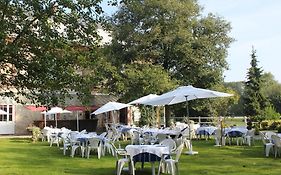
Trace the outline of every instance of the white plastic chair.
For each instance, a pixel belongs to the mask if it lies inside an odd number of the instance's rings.
[[[51,148],[53,144],[57,144],[57,147],[59,147],[59,144],[60,140],[57,133],[52,133],[49,138],[50,138],[50,146]]]
[[[191,143],[189,137],[189,131],[188,127],[187,127],[183,129],[180,134],[182,135],[181,138],[182,136],[182,140],[184,144],[184,146],[190,150],[191,148]]]
[[[179,159],[181,155],[182,151],[184,147],[184,144],[181,144],[176,150],[176,152],[175,150],[176,155],[175,159],[170,158],[166,159],[165,157],[167,156],[163,155],[159,164],[158,173],[158,175],[160,175],[161,169],[161,167],[164,165],[162,164],[166,165],[166,172],[167,170],[170,174],[174,175],[179,174],[178,172],[179,170],[178,165]]]
[[[87,147],[87,157],[88,159],[91,151],[92,150],[97,150],[97,154],[99,160],[100,159],[102,152],[102,147],[101,143],[102,144],[100,139],[98,138],[89,138],[89,145]]]
[[[169,152],[172,153],[176,150],[176,143],[173,139],[169,138],[167,139],[166,139],[159,143],[161,145],[167,146],[169,148]]]
[[[272,135],[271,137],[274,143],[274,154],[276,159],[278,153],[279,158],[280,156],[281,142],[281,138],[280,137],[276,135]]]
[[[246,135],[243,136],[243,140],[245,144],[246,143],[249,147],[250,146],[253,144],[254,138],[253,140],[255,131],[253,128],[252,130],[248,130],[246,134]]]
[[[77,149],[80,149],[81,155],[81,157],[84,157],[84,153],[85,149],[82,145],[80,141],[76,140],[76,135],[80,133],[75,131],[74,132],[70,132],[68,137],[71,145],[71,152],[70,156],[73,157],[74,157],[75,153]]]
[[[117,149],[113,143],[110,144],[112,144],[112,148],[113,148],[112,154],[116,159],[116,173],[117,175],[121,175],[122,171],[123,170],[126,163],[128,163],[128,170],[132,172],[130,173],[133,175],[135,175],[134,166],[134,164],[132,160],[127,153],[126,150],[122,149]],[[122,158],[119,158],[119,156],[122,156]]]
[[[137,145],[141,143],[140,134],[138,131],[132,131],[131,133],[130,131],[131,144],[133,145]]]
[[[266,157],[269,157],[269,154],[272,149],[273,151],[273,147],[274,145],[265,135],[265,133],[264,135],[261,131],[260,134],[262,141],[264,145],[264,150]]]
[[[225,146],[225,136],[222,136],[222,134],[221,129],[216,129],[214,132],[215,135],[214,135],[216,146],[223,145],[221,146]]]
[[[158,142],[159,143],[168,138],[169,138],[169,135],[167,134],[159,133],[159,135],[158,133],[156,137]]]
[[[72,147],[71,146],[70,140],[67,133],[63,133],[61,136],[63,147],[63,155],[66,155],[66,150],[68,150]]]

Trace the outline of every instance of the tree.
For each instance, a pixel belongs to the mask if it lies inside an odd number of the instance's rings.
[[[108,50],[108,58],[112,60],[112,64],[122,73],[127,65],[139,63],[148,65],[161,67],[174,80],[181,85],[192,85],[196,87],[207,88],[211,88],[216,85],[222,83],[223,78],[222,73],[227,67],[227,63],[225,59],[227,55],[227,49],[233,40],[228,34],[231,28],[229,23],[221,18],[211,14],[204,16],[201,13],[202,9],[195,0],[170,0],[166,1],[152,0],[124,0],[119,9],[110,19],[110,26],[112,42]],[[157,80],[160,82],[166,79],[161,78],[163,76],[160,72],[152,75],[156,77],[147,79],[142,84],[148,84]],[[167,87],[161,86],[161,89],[152,88],[150,92],[155,93],[173,87],[167,85]],[[142,92],[138,94],[145,94],[146,89],[134,88]],[[167,119],[171,112],[166,108]]]
[[[270,73],[264,73],[262,76],[262,92],[264,95],[269,101],[272,105],[272,106],[277,112],[281,113],[281,84],[276,80],[275,80],[274,76]]]
[[[125,65],[124,69],[120,72],[119,76],[110,83],[111,85],[109,90],[119,95],[121,101],[128,102],[138,98],[152,93],[159,94],[163,93],[173,88],[177,85],[176,81],[171,79],[168,73],[160,66],[148,64],[142,64],[137,63]]]
[[[262,115],[263,111],[266,107],[267,106],[267,102],[264,96],[261,91],[262,81],[262,69],[258,67],[258,62],[256,58],[256,52],[253,47],[251,55],[251,66],[248,71],[247,76],[247,81],[245,82],[244,99],[245,104],[244,106],[245,114],[249,116],[255,116]]]
[[[0,77],[1,85],[1,95],[6,96],[13,97],[18,101],[22,102],[22,96],[29,99],[32,103],[40,103],[46,105],[57,105],[61,99],[72,90],[79,92],[81,89],[88,90],[90,88],[84,88],[87,83],[88,78],[81,76],[81,72],[84,64],[86,66],[99,43],[99,37],[96,32],[97,24],[102,10],[99,4],[102,0],[89,0],[85,1],[65,0],[48,1],[14,0],[7,0],[5,1],[0,1],[0,57],[1,73]]]
[[[147,0],[124,0],[119,10],[115,13],[111,19],[112,33],[113,40],[111,46],[111,52],[110,56],[115,64],[121,66],[124,64],[130,64],[134,62],[147,62],[152,64],[161,66],[169,73],[171,77],[177,79],[180,83],[186,85],[191,84],[197,87],[208,88],[217,83],[222,82],[222,77],[223,70],[227,68],[227,64],[225,59],[227,55],[227,49],[233,40],[227,35],[231,28],[229,23],[222,19],[211,14],[205,17],[201,15],[201,8],[195,0],[175,0],[171,1]]]
[[[244,116],[244,100],[243,102],[244,87],[245,83],[241,81],[237,82],[230,82],[224,83],[225,87],[232,89],[234,92],[235,90],[235,94],[237,94],[238,99],[237,103],[232,104],[230,109],[229,111],[230,115],[235,116]]]

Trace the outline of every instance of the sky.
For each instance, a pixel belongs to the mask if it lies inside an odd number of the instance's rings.
[[[281,83],[281,65],[281,60],[279,51],[281,51],[281,0],[205,0],[198,0],[199,4],[204,7],[203,14],[213,13],[214,14],[221,17],[231,23],[232,29],[229,35],[235,39],[228,50],[228,56],[226,59],[229,65],[229,70],[226,70],[224,74],[226,82],[235,81],[245,81],[247,72],[250,65],[252,48],[253,46],[256,51],[257,60],[259,61],[258,66],[262,68],[264,72],[271,72],[279,83]],[[105,7],[104,9],[107,14],[117,9]]]
[[[199,4],[204,7],[204,15],[210,12],[223,18],[231,23],[232,29],[230,36],[237,40],[229,47],[227,61],[230,69],[224,72],[226,82],[233,81],[242,81],[246,80],[247,71],[250,65],[252,46],[256,49],[257,60],[259,61],[258,66],[263,68],[264,72],[271,72],[279,83],[281,83],[281,55],[279,51],[281,51],[281,0],[203,0],[199,0]]]

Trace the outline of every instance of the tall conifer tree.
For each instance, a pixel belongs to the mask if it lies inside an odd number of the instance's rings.
[[[251,61],[251,66],[248,71],[247,76],[247,80],[245,83],[244,100],[245,104],[244,106],[245,114],[250,116],[254,116],[261,115],[263,110],[266,106],[266,100],[261,91],[262,78],[263,70],[259,67],[258,66],[258,62],[256,56],[256,51],[253,47],[251,55],[252,60]]]

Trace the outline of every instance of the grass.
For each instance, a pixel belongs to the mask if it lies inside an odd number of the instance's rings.
[[[244,123],[244,118],[240,117],[226,117],[224,120],[226,125],[229,126],[234,126],[232,125],[241,126],[246,126],[245,121]]]
[[[32,143],[29,139],[15,138],[8,139],[3,137],[0,141],[0,175],[29,175],[31,174],[48,175],[107,175],[114,174],[115,166],[115,159],[111,156],[106,156],[98,160],[97,156],[93,155],[88,159],[82,158],[77,156],[73,158],[69,156],[63,156],[62,151],[55,146],[51,147],[45,142]],[[253,147],[243,146],[236,146],[214,147],[214,140],[203,140],[197,141],[197,140],[193,142],[193,149],[200,152],[198,153],[200,154],[191,156],[183,154],[180,159],[180,174],[197,175],[221,175],[219,174],[228,175],[276,175],[281,173],[281,158],[265,158],[263,154],[263,147],[261,143],[256,143]],[[140,170],[140,165],[137,165],[136,175],[141,175],[152,174],[149,163],[144,170]]]

